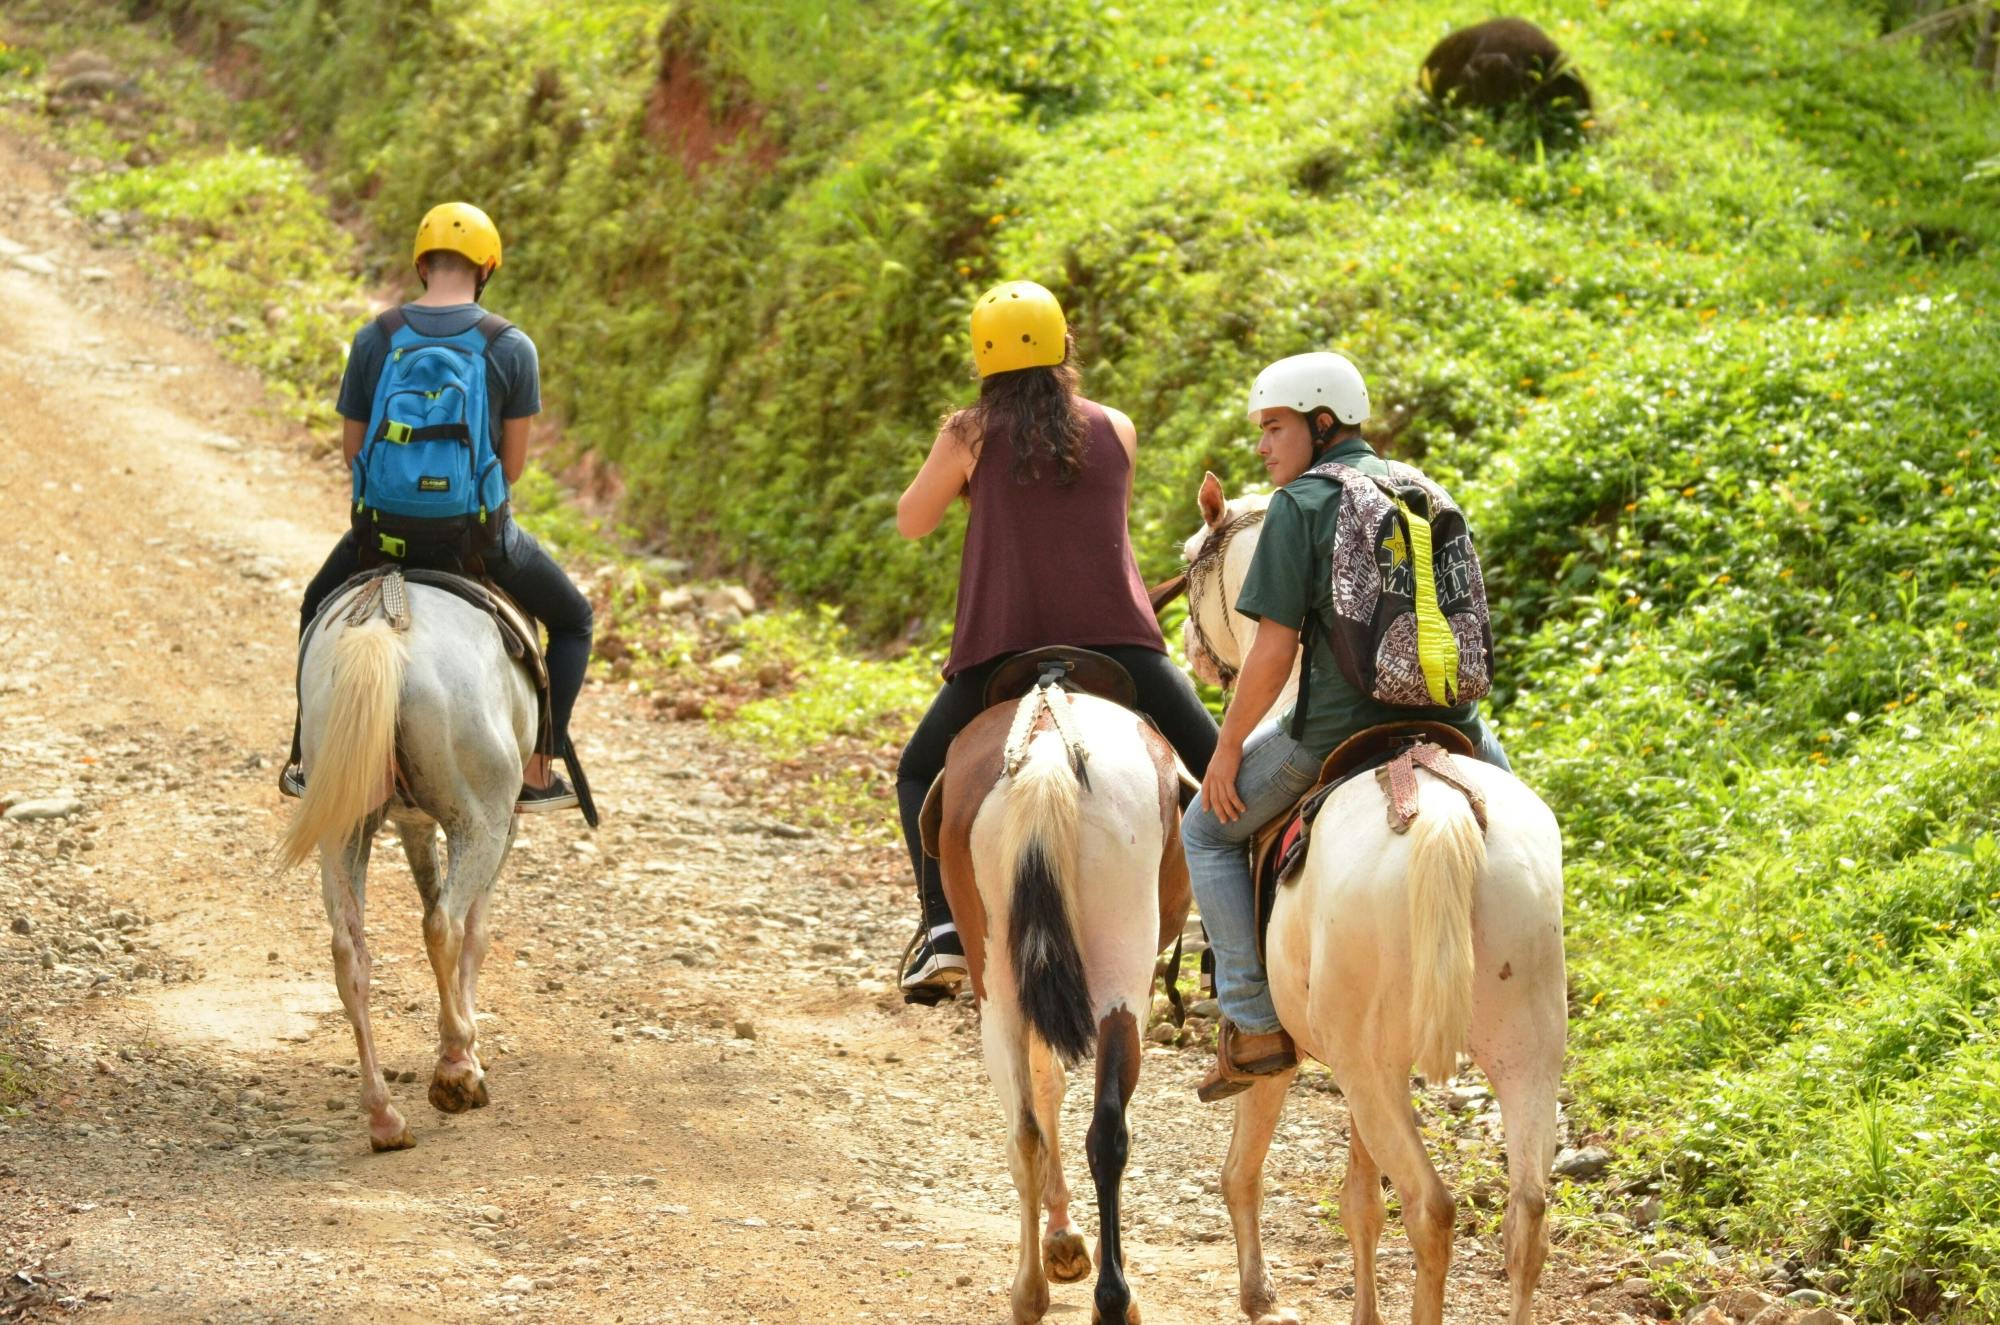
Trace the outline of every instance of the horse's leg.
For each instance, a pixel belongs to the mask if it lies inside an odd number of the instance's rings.
[[[1045,1274],[1050,1281],[1063,1284],[1083,1281],[1091,1270],[1091,1260],[1086,1241],[1074,1224],[1069,1207],[1072,1195],[1064,1174],[1060,1138],[1060,1109],[1066,1089],[1066,1075],[1060,1063],[1044,1044],[1029,1040],[1029,1063],[1034,1083],[1035,1117],[1044,1137],[1043,1204],[1048,1216],[1041,1244]]]
[[[1001,1103],[1008,1130],[1009,1166],[1021,1207],[1016,1270],[1011,1299],[1014,1325],[1032,1325],[1045,1315],[1049,1304],[1049,1291],[1036,1241],[1047,1162],[1044,1149],[1048,1141],[1037,1118],[1038,1112],[1027,1028],[1009,990],[988,999],[981,1012],[981,1032],[989,1074]]]
[[[460,1004],[473,1019],[473,1042],[468,1046],[476,1057],[476,985],[479,968],[490,945],[490,934],[485,922],[491,887],[474,897],[466,912],[464,935],[457,967]],[[439,865],[437,828],[428,824],[401,823],[398,827],[404,849],[428,916],[438,906],[442,881]],[[514,827],[509,825],[509,840]]]
[[[1503,1242],[1512,1303],[1509,1325],[1533,1325],[1533,1298],[1548,1248],[1547,1183],[1556,1148],[1557,1110],[1557,1071],[1542,1071],[1493,1080],[1501,1107],[1506,1144],[1509,1190],[1503,1225]]]
[[[374,1045],[368,1006],[371,964],[365,936],[364,918],[366,870],[374,831],[380,824],[379,815],[362,824],[356,836],[338,850],[321,848],[322,893],[331,928],[331,947],[337,988],[356,1038],[362,1086],[362,1106],[368,1111],[371,1149],[381,1151],[409,1148],[415,1144],[400,1113],[391,1104]]]
[[[1126,1115],[1139,1073],[1141,1048],[1138,1022],[1128,1005],[1114,1010],[1099,1020],[1096,1055],[1097,1063],[1095,1110],[1086,1145],[1098,1201],[1101,1262],[1093,1303],[1093,1322],[1138,1325],[1141,1315],[1126,1281],[1123,1264],[1120,1203],[1122,1178],[1129,1155],[1130,1133]]]
[[[449,872],[424,920],[425,941],[439,989],[439,1054],[428,1096],[434,1107],[452,1114],[488,1104],[483,1071],[474,1051],[476,1032],[474,1010],[460,969],[467,956],[468,913],[489,894],[511,835],[503,824],[479,824],[477,815],[471,815],[448,831]]]
[[[491,945],[490,912],[493,890],[497,883],[499,864],[495,865],[495,876],[475,897],[467,913],[466,939],[461,958],[460,975],[464,1005],[469,1011],[475,1009],[478,978]],[[518,824],[518,817],[510,814],[501,853],[501,864],[510,850]]]
[[[1355,1284],[1354,1304],[1350,1325],[1377,1325],[1379,1317],[1375,1255],[1386,1218],[1386,1204],[1381,1187],[1381,1170],[1366,1146],[1360,1131],[1350,1119],[1349,1162],[1341,1193],[1340,1217],[1351,1246]]]
[[[1473,1017],[1468,1039],[1473,1058],[1491,1081],[1503,1118],[1509,1188],[1502,1229],[1513,1325],[1531,1325],[1533,1300],[1548,1248],[1547,1185],[1557,1144],[1558,1094],[1567,1034],[1567,984],[1561,943],[1560,876],[1552,833],[1545,854],[1528,857],[1546,872],[1533,887],[1521,876],[1502,874],[1486,887]]]
[[[1407,1067],[1391,1068],[1377,1062],[1374,1073],[1361,1074],[1348,1091],[1353,1136],[1364,1137],[1366,1149],[1394,1181],[1402,1207],[1405,1228],[1416,1260],[1417,1280],[1412,1309],[1412,1325],[1442,1325],[1445,1282],[1451,1256],[1456,1214],[1454,1198],[1434,1169],[1425,1150],[1409,1100]]]
[[[489,919],[492,889],[491,884],[472,900],[466,915],[465,939],[462,946],[458,971],[462,1004],[475,1021],[475,1052],[476,1048],[476,994],[478,978],[491,943]]]
[[[1237,1252],[1239,1279],[1239,1303],[1245,1315],[1258,1325],[1297,1325],[1296,1313],[1276,1307],[1276,1293],[1268,1274],[1261,1245],[1262,1170],[1295,1070],[1260,1077],[1238,1097],[1231,1140],[1222,1174],[1222,1190],[1231,1218]]]

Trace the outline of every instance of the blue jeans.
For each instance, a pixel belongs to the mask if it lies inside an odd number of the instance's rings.
[[[1204,796],[1197,796],[1182,819],[1182,835],[1190,879],[1214,959],[1216,994],[1222,1013],[1245,1034],[1264,1034],[1281,1028],[1258,951],[1254,891],[1247,845],[1255,832],[1289,807],[1313,785],[1325,754],[1300,745],[1272,721],[1257,729],[1246,742],[1235,785],[1245,812],[1226,825],[1208,811]],[[1477,757],[1504,770],[1511,768],[1494,732],[1482,719],[1478,720]]]
[[[1191,883],[1214,958],[1217,999],[1224,1015],[1246,1034],[1264,1034],[1280,1028],[1258,952],[1254,892],[1247,847],[1254,832],[1293,804],[1315,781],[1321,760],[1272,722],[1261,727],[1246,741],[1235,787],[1245,811],[1226,825],[1209,812],[1203,795],[1198,795],[1182,819],[1182,836]]]

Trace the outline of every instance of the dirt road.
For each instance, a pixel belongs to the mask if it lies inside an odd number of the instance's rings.
[[[0,1315],[57,1313],[56,1298],[88,1294],[82,1318],[103,1321],[436,1321],[511,1316],[540,1321],[1003,1321],[1011,1267],[1013,1199],[969,1007],[905,1011],[886,981],[910,922],[895,852],[802,833],[784,822],[752,756],[694,723],[663,723],[617,686],[587,688],[576,724],[607,814],[595,836],[567,817],[532,821],[502,880],[480,1022],[493,1106],[450,1119],[425,1103],[437,1007],[412,885],[395,851],[377,852],[369,915],[377,1034],[418,1147],[370,1155],[349,1032],[334,993],[315,870],[275,873],[266,856],[287,811],[272,783],[288,732],[296,595],[340,526],[341,480],[288,427],[263,420],[261,384],[180,329],[126,255],[93,248],[61,207],[55,164],[0,137],[0,709],[0,799],[74,798],[73,813],[0,825],[0,1046],[20,1054],[35,1097],[0,1117],[0,1273],[42,1263],[44,1278],[0,1292]],[[1235,1320],[1233,1256],[1216,1181],[1229,1115],[1193,1103],[1199,1052],[1151,1047],[1139,1087],[1127,1210],[1129,1259],[1149,1322]],[[1272,1159],[1267,1230],[1284,1298],[1313,1322],[1345,1321],[1347,1253],[1322,1197],[1337,1187],[1344,1114],[1323,1080],[1297,1091]],[[1471,1238],[1453,1275],[1454,1321],[1498,1318],[1498,1247]],[[1580,1270],[1557,1249],[1543,1319],[1611,1318],[1632,1303],[1579,1296]],[[1081,1223],[1095,1233],[1081,1151],[1088,1080],[1071,1094],[1067,1134]],[[1492,1170],[1499,1160],[1476,1104],[1439,1135]],[[1393,1230],[1383,1257],[1392,1316],[1406,1311],[1410,1258]],[[1057,1287],[1053,1319],[1088,1319],[1088,1286]]]

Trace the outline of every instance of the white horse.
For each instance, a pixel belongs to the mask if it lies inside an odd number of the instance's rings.
[[[1385,1171],[1396,1186],[1417,1264],[1414,1325],[1440,1323],[1455,1220],[1454,1200],[1426,1155],[1408,1096],[1412,1067],[1436,1084],[1452,1076],[1463,1048],[1490,1078],[1503,1113],[1510,1190],[1502,1227],[1514,1325],[1528,1325],[1547,1246],[1546,1187],[1556,1143],[1558,1085],[1567,1037],[1561,839],[1552,813],[1524,784],[1495,766],[1454,755],[1456,773],[1484,797],[1488,826],[1483,835],[1467,799],[1427,773],[1419,773],[1418,815],[1407,836],[1392,832],[1375,778],[1358,777],[1330,796],[1317,815],[1304,868],[1278,892],[1267,931],[1266,964],[1274,1006],[1300,1051],[1328,1065],[1350,1108],[1350,1161],[1340,1203],[1357,1279],[1352,1325],[1378,1322],[1374,1251],[1386,1216],[1380,1180]],[[1208,474],[1199,495],[1205,528],[1188,541],[1190,600],[1186,644],[1196,672],[1217,685],[1233,677],[1253,639],[1257,622],[1233,611],[1261,531],[1262,497],[1225,502],[1218,481]],[[1295,1312],[1277,1308],[1259,1237],[1262,1167],[1293,1073],[1262,1078],[1240,1097],[1222,1184],[1237,1239],[1240,1307],[1259,1325],[1295,1322]]]
[[[963,731],[949,750],[935,840],[952,913],[964,939],[971,982],[979,1002],[985,1060],[1008,1124],[1010,1169],[1021,1203],[1021,1230],[1011,1308],[1016,1325],[1039,1321],[1049,1308],[1049,1281],[1076,1282],[1088,1276],[1092,1260],[1070,1218],[1057,1132],[1067,1064],[1096,1051],[1096,1105],[1086,1145],[1100,1216],[1099,1265],[1092,1320],[1135,1324],[1141,1319],[1124,1274],[1120,1228],[1120,1184],[1129,1151],[1128,1105],[1136,1084],[1157,953],[1181,932],[1190,900],[1179,836],[1178,778],[1172,748],[1135,712],[1089,694],[1051,696],[1049,704],[1069,707],[1064,724],[1084,754],[1085,787],[1076,776],[1076,752],[1033,691],[1021,701],[991,707]],[[1047,1205],[1048,1230],[1037,1253],[1038,1210]]]
[[[474,991],[490,938],[486,916],[492,889],[514,836],[514,805],[535,736],[537,705],[532,684],[504,647],[499,629],[486,612],[449,592],[421,584],[408,584],[408,630],[397,630],[379,614],[354,623],[349,615],[369,587],[343,591],[329,600],[305,646],[301,670],[301,731],[306,781],[304,795],[278,849],[279,860],[290,868],[318,848],[337,987],[356,1037],[372,1148],[379,1152],[415,1145],[401,1114],[392,1106],[377,1058],[368,1013],[370,961],[364,931],[365,877],[373,836],[386,819],[395,823],[425,908],[424,938],[440,994],[438,1057],[428,1095],[433,1106],[449,1114],[484,1106],[489,1100],[475,1046]],[[448,866],[440,872],[436,835],[443,828]]]

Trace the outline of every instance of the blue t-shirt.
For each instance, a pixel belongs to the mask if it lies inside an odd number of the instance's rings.
[[[491,411],[491,437],[496,454],[500,445],[503,420],[530,417],[540,412],[538,355],[532,340],[517,327],[510,327],[492,342],[486,355],[488,394]],[[373,319],[355,335],[344,372],[336,409],[345,418],[366,423],[370,418],[377,385],[387,355],[388,341]],[[413,331],[430,336],[451,336],[473,328],[488,312],[475,302],[439,307],[404,304],[402,311]]]

